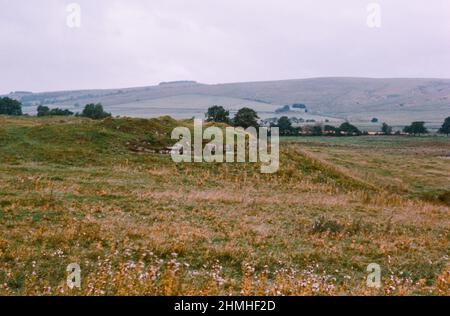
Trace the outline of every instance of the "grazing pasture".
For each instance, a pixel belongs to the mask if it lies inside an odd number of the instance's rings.
[[[336,295],[355,294],[370,295],[449,294],[450,269],[449,262],[450,230],[450,137],[304,137],[283,139],[281,144],[280,171],[275,174],[261,174],[256,164],[174,164],[171,157],[150,152],[171,144],[170,131],[178,125],[190,126],[191,121],[176,121],[167,117],[158,119],[108,119],[96,122],[80,118],[0,118],[0,295],[200,295]],[[380,264],[382,285],[380,289],[366,287],[367,267],[370,263]],[[77,262],[81,268],[81,289],[68,289],[66,266]]]

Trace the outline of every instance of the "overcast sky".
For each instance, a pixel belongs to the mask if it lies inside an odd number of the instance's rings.
[[[0,0],[0,94],[18,90],[39,91],[97,88],[113,88],[152,85],[161,81],[194,80],[204,83],[238,82],[331,76],[399,77],[431,77],[450,78],[450,0],[386,0],[375,1],[367,0],[155,0],[77,0],[81,8],[80,28],[69,28],[67,5],[74,1],[52,0]],[[367,6],[372,1],[381,5],[381,27],[369,27]],[[72,27],[77,22],[71,14]]]

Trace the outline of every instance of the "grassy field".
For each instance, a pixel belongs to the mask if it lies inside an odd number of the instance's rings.
[[[449,263],[450,229],[450,137],[409,137],[305,138],[283,139],[281,146],[281,169],[274,175],[262,175],[255,164],[174,164],[170,157],[152,152],[169,144],[169,133],[177,125],[191,125],[188,121],[178,122],[169,118],[148,120],[128,119],[109,119],[99,122],[75,118],[0,118],[0,295],[7,295],[283,295],[449,295],[450,268]],[[71,262],[81,265],[82,288],[71,290],[66,285],[66,268]],[[381,265],[382,288],[374,289],[366,287],[367,267],[371,262]]]

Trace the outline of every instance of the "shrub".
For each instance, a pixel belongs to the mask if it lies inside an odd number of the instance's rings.
[[[322,216],[316,220],[313,225],[311,232],[314,233],[322,233],[329,232],[335,234],[339,233],[343,230],[343,226],[336,221],[334,220],[328,220],[323,216]]]

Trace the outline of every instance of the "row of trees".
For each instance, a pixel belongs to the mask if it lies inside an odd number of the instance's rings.
[[[111,114],[104,111],[102,104],[98,103],[96,104],[87,104],[81,113],[77,113],[75,114],[69,110],[65,109],[56,108],[50,109],[49,107],[41,105],[37,108],[37,117],[52,116],[70,116],[74,115],[94,119],[103,119],[111,116]],[[23,115],[22,109],[22,105],[19,101],[6,97],[0,99],[0,115],[19,116]]]
[[[277,123],[272,125],[280,128],[280,134],[286,136],[297,135],[303,132],[314,135],[330,134],[335,135],[359,135],[363,134],[359,129],[350,123],[346,122],[337,127],[329,125],[322,126],[318,125],[310,127],[305,127],[306,131],[299,127],[293,127],[289,118],[284,116],[279,119]],[[209,108],[206,114],[206,120],[209,122],[215,122],[224,123],[245,128],[252,127],[258,128],[259,124],[259,119],[258,114],[252,109],[244,107],[237,112],[233,119],[230,118],[230,112],[226,110],[221,106],[216,105]],[[7,97],[4,97],[0,99],[0,115],[18,116],[23,115],[21,102]],[[94,104],[92,103],[85,106],[81,114],[77,113],[76,116],[85,117],[98,120],[111,117],[111,113],[105,112],[101,103]],[[40,105],[37,109],[37,116],[41,117],[46,116],[70,116],[75,114],[67,109],[61,109],[57,108],[51,109],[49,107]],[[424,122],[418,121],[404,128],[403,131],[408,134],[419,135],[429,133]],[[447,117],[438,133],[450,135],[450,117]],[[382,133],[388,135],[392,134],[392,127],[383,122],[381,129]]]
[[[48,116],[70,116],[75,115],[77,116],[90,118],[96,120],[103,119],[109,117],[111,117],[111,113],[108,113],[104,111],[102,104],[98,103],[99,104],[87,104],[84,108],[81,114],[79,113],[74,114],[74,113],[66,109],[65,110],[57,108],[50,109],[46,106],[38,106],[37,111],[37,117]]]
[[[281,137],[282,136],[289,136],[298,135],[305,131],[306,134],[317,135],[322,135],[325,131],[327,134],[346,135],[362,135],[361,131],[353,125],[347,122],[343,123],[340,127],[335,127],[327,124],[322,130],[322,126],[318,125],[306,128],[306,126],[304,131],[301,127],[293,127],[289,118],[283,115],[276,124],[271,124],[272,127],[279,127]],[[205,115],[208,122],[213,122],[224,123],[235,126],[244,128],[253,127],[260,127],[258,122],[259,118],[257,114],[253,109],[245,108],[240,109],[236,114],[232,120],[230,117],[230,112],[221,106],[214,105],[208,109]]]
[[[83,112],[74,114],[74,113],[66,109],[62,109],[58,108],[50,109],[46,106],[38,106],[37,111],[37,117],[50,116],[70,116],[74,115],[77,116],[90,118],[96,120],[103,119],[109,117],[111,117],[111,113],[108,113],[104,111],[102,104],[98,103],[99,104],[88,104],[84,107]]]
[[[74,113],[66,109],[61,109],[57,108],[51,109],[49,107],[40,105],[42,106],[38,106],[37,111],[37,115],[38,117],[49,116],[70,116],[74,115]]]
[[[283,115],[276,124],[271,124],[271,126],[279,128],[280,134],[282,136],[293,136],[301,134],[311,135],[314,136],[329,135],[344,136],[342,135],[357,136],[362,135],[362,132],[355,126],[347,122],[344,123],[337,127],[331,125],[327,125],[323,126],[319,125],[299,127],[293,127],[291,122],[289,118]]]
[[[252,109],[244,107],[237,112],[233,119],[230,118],[230,112],[226,110],[221,106],[212,106],[207,110],[206,117],[206,121],[211,122],[225,123],[231,125],[238,127],[248,128],[249,127],[253,127],[257,128],[260,124],[258,122],[259,118],[256,112]]]
[[[339,136],[346,135],[351,135],[356,136],[365,134],[355,126],[347,122],[344,123],[337,127],[330,125],[323,126],[319,125],[302,127],[293,127],[291,121],[286,115],[278,119],[277,123],[272,123],[271,126],[280,128],[280,135],[285,136],[290,136],[302,134],[315,135],[324,135],[322,134]],[[238,111],[233,119],[230,118],[230,112],[225,109],[224,107],[215,105],[209,108],[206,114],[206,120],[209,122],[215,122],[224,123],[236,126],[247,128],[251,126],[255,127],[259,126],[258,122],[259,118],[256,112],[249,108],[243,108]],[[416,135],[427,134],[428,130],[425,126],[425,122],[413,122],[410,126],[406,126],[403,130],[404,133]],[[450,135],[450,117],[447,117],[441,128],[439,129],[439,133]],[[386,135],[391,135],[393,132],[393,128],[384,122],[381,128],[381,132]]]
[[[428,134],[429,132],[428,130],[425,126],[425,122],[421,121],[415,121],[417,122],[413,122],[409,125],[404,127],[403,132],[407,134],[413,135],[417,135]],[[450,117],[447,117],[438,132],[438,133],[445,134],[448,136],[450,133]],[[392,134],[392,127],[391,127],[385,123],[383,123],[382,128],[382,133],[388,135]]]

